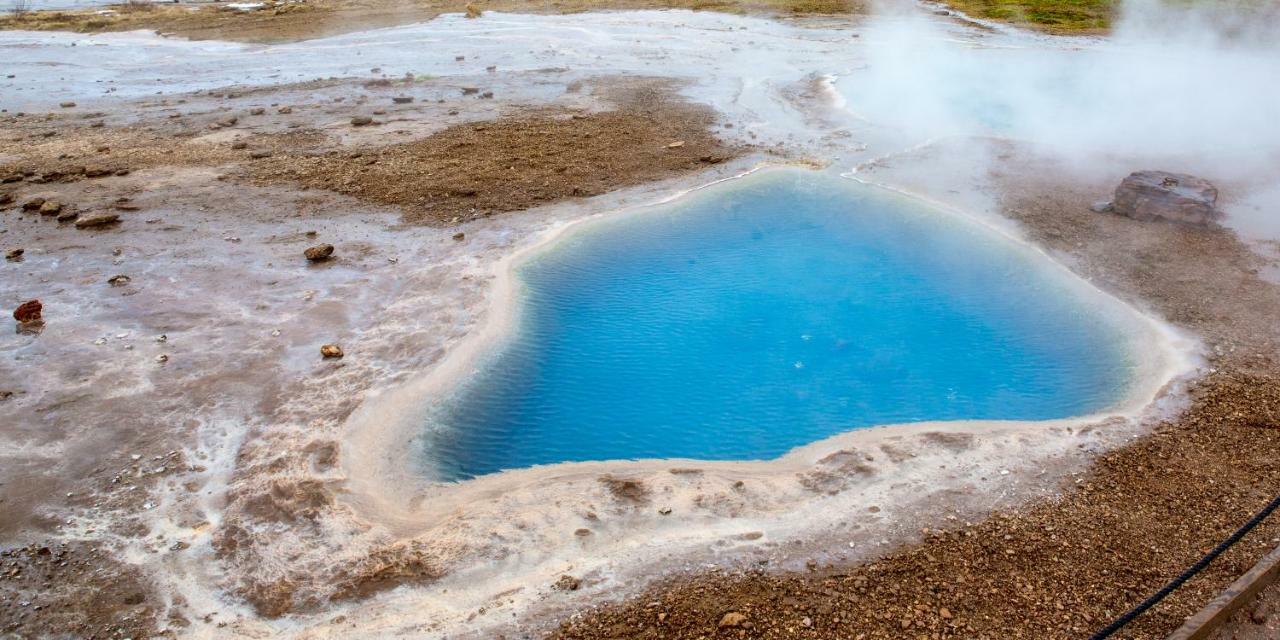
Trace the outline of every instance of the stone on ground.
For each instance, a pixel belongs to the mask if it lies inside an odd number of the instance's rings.
[[[1218,192],[1211,183],[1195,176],[1159,171],[1138,171],[1125,178],[1116,190],[1111,209],[1114,213],[1141,221],[1165,220],[1196,225],[1206,225],[1216,220],[1220,215],[1215,208]]]

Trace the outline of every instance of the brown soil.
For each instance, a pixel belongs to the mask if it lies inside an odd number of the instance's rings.
[[[861,13],[865,7],[863,0],[481,0],[472,3],[465,0],[312,0],[296,4],[268,0],[264,9],[246,12],[215,5],[117,5],[115,15],[100,15],[97,8],[68,11],[46,11],[0,16],[0,29],[53,30],[92,33],[145,29],[198,40],[213,39],[243,42],[286,42],[429,20],[443,13],[466,13],[470,5],[481,11],[560,14],[596,10],[685,9],[775,15],[832,14]]]
[[[322,155],[281,154],[251,165],[250,174],[254,180],[267,183],[284,181],[333,191],[379,203],[401,207],[409,221],[452,222],[527,208],[569,198],[594,196],[619,188],[698,170],[737,155],[737,150],[723,146],[710,130],[715,115],[711,110],[672,99],[667,89],[648,82],[625,90],[617,101],[621,108],[601,113],[544,111],[487,122],[458,124],[418,141],[367,150]]]
[[[385,144],[386,136],[367,134],[374,144],[345,144],[340,137],[347,131],[375,132],[383,126],[380,119],[361,127],[344,124],[339,132],[312,128],[317,108],[329,118],[361,106],[292,105],[297,113],[254,116],[224,106],[176,118],[164,117],[118,127],[97,126],[101,120],[90,115],[22,115],[0,119],[0,156],[14,159],[0,164],[1,194],[41,184],[86,180],[157,167],[204,166],[225,170],[225,179],[322,189],[401,209],[409,223],[449,223],[583,197],[699,170],[740,155],[742,149],[723,144],[713,133],[714,112],[678,98],[670,81],[633,78],[598,81],[594,88],[612,108],[602,111],[556,107],[502,107],[509,115],[478,122],[451,109],[456,124],[405,143]],[[265,117],[280,120],[274,131],[239,130]],[[430,120],[433,112],[401,112],[393,116],[401,121]],[[201,138],[212,131],[233,134],[214,144]]]
[[[1257,277],[1260,261],[1228,231],[1138,222],[1087,211],[1091,194],[1046,183],[1016,190],[1004,208],[1041,243],[1075,257],[1084,276],[1126,296],[1147,302],[1166,318],[1203,336],[1212,349],[1215,371],[1192,386],[1190,408],[1132,444],[1101,457],[1084,483],[1063,489],[1062,496],[998,514],[981,523],[927,533],[925,541],[867,564],[829,567],[808,573],[715,573],[676,577],[623,602],[601,606],[563,623],[551,636],[562,639],[601,638],[1062,638],[1083,638],[1161,587],[1263,506],[1280,488],[1280,363],[1275,359],[1280,288]],[[1155,609],[1138,619],[1119,638],[1162,638],[1272,548],[1280,534],[1280,518],[1273,518]],[[1052,168],[1027,164],[1016,176],[1054,175]],[[745,615],[745,624],[717,628],[731,611]]]

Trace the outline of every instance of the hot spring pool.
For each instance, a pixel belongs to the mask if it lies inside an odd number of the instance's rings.
[[[506,469],[569,461],[663,458],[722,460],[768,459],[807,443],[859,427],[900,422],[972,419],[1039,420],[1083,415],[1107,409],[1123,398],[1133,375],[1121,331],[1091,306],[1091,295],[1035,253],[967,220],[834,176],[797,170],[772,170],[710,188],[666,206],[585,223],[516,267],[520,288],[516,324],[510,336],[450,395],[429,406],[420,445],[425,474],[438,480],[459,480]]]

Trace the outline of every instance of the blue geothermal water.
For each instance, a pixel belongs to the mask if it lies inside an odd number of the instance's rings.
[[[896,196],[829,175],[786,169],[768,172],[704,190],[668,206],[588,223],[516,268],[521,288],[515,331],[454,393],[431,406],[420,443],[427,474],[439,480],[459,480],[502,470],[557,462],[678,457],[713,460],[766,459],[840,432],[877,424],[958,419],[1048,419],[1087,414],[1114,405],[1126,392],[1132,370],[1118,330],[1036,255],[974,224]]]

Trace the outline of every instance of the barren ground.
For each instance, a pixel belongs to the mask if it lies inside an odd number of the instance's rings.
[[[303,341],[343,323],[343,312],[322,300],[296,323],[255,348],[240,373],[204,375],[223,365],[217,347],[188,353],[179,336],[192,334],[218,303],[181,294],[187,287],[215,289],[226,276],[252,294],[247,301],[260,321],[275,322],[277,295],[298,299],[275,285],[301,275],[304,301],[349,277],[372,278],[422,241],[400,231],[405,246],[380,246],[367,236],[386,224],[444,226],[426,236],[462,248],[464,242],[449,239],[459,222],[699,171],[743,151],[714,137],[712,112],[679,100],[669,82],[630,77],[574,87],[558,100],[529,107],[448,90],[449,99],[395,103],[407,88],[382,81],[321,83],[281,88],[279,93],[230,90],[144,104],[128,114],[9,114],[0,121],[0,236],[5,250],[24,249],[25,254],[2,263],[16,286],[5,298],[37,295],[45,300],[48,323],[18,334],[14,349],[36,348],[11,364],[41,363],[41,372],[61,381],[51,388],[11,367],[0,381],[0,405],[18,420],[4,431],[8,443],[0,474],[0,632],[18,637],[74,636],[141,637],[188,624],[183,615],[158,620],[162,604],[144,574],[96,542],[65,543],[59,514],[91,511],[117,515],[109,530],[82,535],[156,540],[153,554],[182,554],[186,544],[146,524],[156,490],[172,485],[175,474],[193,478],[177,489],[202,501],[216,482],[215,462],[184,457],[195,423],[174,425],[137,402],[111,400],[112,389],[141,382],[111,371],[117,364],[171,354],[147,401],[174,406],[229,406],[251,397],[260,412],[279,411],[283,391],[273,373],[295,329]],[[261,509],[269,521],[304,517],[333,499],[315,482],[277,485]],[[87,316],[100,313],[131,329],[99,339],[87,334],[69,341],[98,352],[54,354],[64,332],[88,329]],[[402,565],[393,574],[349,575],[348,598],[422,576]],[[324,240],[338,244],[338,258],[301,273],[292,271],[306,245]],[[334,443],[319,440],[299,453],[305,465],[333,466]],[[244,594],[261,609],[275,616],[291,606],[281,592]],[[254,343],[266,335],[262,329],[226,320],[219,334]],[[71,219],[115,213],[122,221],[99,229],[75,230]],[[147,273],[173,247],[184,255],[173,272]],[[70,322],[57,308],[87,302],[81,323]],[[371,283],[347,299],[373,293],[372,304],[383,304],[386,292]],[[56,201],[63,220],[23,204]],[[206,532],[198,508],[177,525]],[[356,127],[350,117],[373,112],[377,123]],[[457,295],[474,295],[477,282],[454,285]],[[260,234],[248,250],[240,252],[241,234]],[[288,253],[262,262],[259,250]],[[126,274],[124,283],[106,284],[109,277]],[[173,336],[167,344],[146,336]],[[187,254],[191,242],[206,248]]]
[[[384,78],[371,70],[369,79],[321,81],[264,90],[239,87],[145,101],[105,114],[70,108],[47,114],[5,114],[0,124],[0,244],[27,252],[2,264],[15,287],[5,304],[40,295],[49,305],[47,327],[19,328],[13,361],[0,363],[0,407],[13,417],[0,458],[0,633],[21,637],[178,635],[198,618],[231,635],[242,620],[234,609],[166,600],[132,558],[116,557],[110,543],[65,542],[66,538],[142,541],[146,561],[180,566],[189,536],[213,537],[217,561],[247,569],[295,530],[321,539],[322,514],[336,508],[340,446],[333,434],[381,368],[357,352],[379,337],[360,333],[368,316],[428,316],[432,333],[406,323],[390,351],[402,368],[427,367],[470,326],[489,284],[472,266],[478,253],[511,249],[501,227],[465,227],[544,204],[567,203],[662,179],[689,179],[747,152],[714,113],[679,99],[668,81],[632,77],[569,87],[550,101],[520,101],[500,94],[504,79],[472,89],[427,79]],[[1063,184],[1052,164],[1013,152],[995,175],[1006,216],[1097,284],[1205,340],[1215,370],[1193,384],[1188,407],[1143,437],[1101,457],[1086,478],[1044,499],[973,522],[955,521],[868,563],[814,563],[810,571],[679,571],[639,595],[556,620],[552,637],[913,638],[1074,638],[1085,635],[1163,584],[1280,491],[1279,287],[1260,275],[1267,265],[1230,231],[1142,223],[1089,212],[1087,206],[1111,184]],[[417,20],[465,5],[331,5],[320,2],[245,14],[214,8],[160,7],[103,18],[87,12],[35,16],[0,25],[85,31],[152,28],[193,37],[277,41]],[[220,586],[263,617],[312,612],[440,577],[441,569],[420,545],[369,545],[377,552],[340,567],[290,563]],[[1132,628],[1132,637],[1161,638],[1280,540],[1280,523],[1273,520]],[[244,439],[220,443],[225,457],[187,457],[193,433],[218,432],[210,424],[172,419],[190,407],[245,429]],[[301,443],[267,428],[320,412]],[[346,361],[319,361],[318,345],[336,334],[348,340]],[[300,257],[306,245],[337,243],[338,258],[310,265]],[[180,495],[170,523],[147,517],[160,493]],[[69,220],[109,212],[122,221],[99,230],[76,230]],[[75,529],[84,513],[111,514],[108,531]],[[324,405],[301,410],[288,402],[317,388]],[[605,483],[601,491],[622,502],[641,487]],[[403,298],[405,290],[430,287],[445,292],[438,300]],[[307,578],[331,588],[329,603],[302,587]],[[784,4],[782,11],[843,10],[842,6]],[[57,202],[58,212],[22,208],[37,199]],[[426,266],[410,276],[395,269],[402,259]],[[547,11],[586,10],[587,5],[549,5]],[[1240,639],[1258,630],[1238,621]],[[212,523],[207,513],[235,515]]]
[[[465,13],[471,6],[477,10],[528,13],[573,13],[598,10],[683,9],[778,15],[839,14],[860,13],[866,8],[862,0],[486,0],[472,3],[465,0],[308,0],[304,2],[272,1],[265,8],[255,11],[240,11],[214,4],[194,5],[119,5],[108,15],[93,9],[33,12],[21,15],[0,15],[0,29],[55,30],[89,33],[143,29],[200,40],[209,39],[262,43],[285,42],[424,21],[445,13]]]

